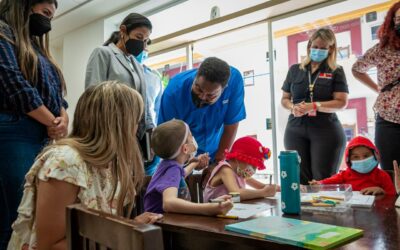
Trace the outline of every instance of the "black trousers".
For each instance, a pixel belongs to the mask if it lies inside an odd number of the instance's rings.
[[[376,120],[375,127],[375,144],[378,149],[380,153],[381,157],[380,165],[382,169],[387,170],[393,170],[393,160],[397,160],[400,165],[400,124],[390,122],[385,120],[378,115]]]
[[[300,171],[300,180],[301,184],[306,185],[310,181],[314,179],[319,180],[329,177],[337,173],[339,167],[345,150],[346,140],[343,128],[335,114],[318,113],[317,117],[309,117],[307,116],[296,118],[291,115],[286,128],[284,136],[284,145],[287,150],[297,150],[301,158]]]

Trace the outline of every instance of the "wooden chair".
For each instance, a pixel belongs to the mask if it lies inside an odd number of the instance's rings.
[[[93,210],[85,209],[81,204],[77,204],[67,207],[67,231],[66,229],[68,248],[70,250],[126,250],[163,250],[163,241],[161,228],[155,225],[139,224],[127,219]]]
[[[202,178],[202,174],[191,174],[186,178],[186,182],[188,186],[189,191],[191,196],[191,201],[197,203],[202,203],[203,201],[203,197]]]
[[[130,217],[131,218],[133,218],[143,213],[144,211],[144,197],[148,186],[151,180],[152,176],[145,176],[142,187],[140,192],[135,198],[135,206]]]

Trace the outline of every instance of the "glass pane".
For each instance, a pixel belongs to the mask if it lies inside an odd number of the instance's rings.
[[[224,16],[256,5],[265,2],[265,0],[245,0],[247,1],[239,0],[188,0],[178,5],[150,16],[149,17],[154,27],[152,37],[155,38],[165,35],[209,21],[213,17]]]
[[[320,27],[329,27],[335,32],[338,48],[338,63],[344,69],[349,87],[349,104],[346,109],[337,113],[345,131],[347,141],[357,135],[364,135],[374,141],[374,113],[372,108],[377,96],[374,92],[359,82],[352,76],[351,69],[353,64],[359,56],[378,42],[376,35],[377,28],[382,24],[387,10],[393,2],[377,0],[367,0],[363,1],[349,0],[333,5],[286,18],[272,23],[273,45],[276,55],[274,63],[274,72],[275,92],[277,107],[277,132],[278,150],[284,150],[283,137],[290,112],[279,105],[282,92],[281,88],[290,66],[301,61],[306,54],[307,42],[314,30]],[[368,72],[373,80],[377,78],[376,68]],[[341,168],[346,167],[343,162]]]
[[[165,89],[168,83],[170,78],[179,73],[185,71],[187,67],[186,56],[186,48],[181,48],[155,56],[151,56],[146,60],[145,64],[152,69],[158,71],[162,77],[162,81]]]

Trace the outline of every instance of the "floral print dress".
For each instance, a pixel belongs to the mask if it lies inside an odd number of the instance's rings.
[[[367,51],[363,56],[359,58],[353,66],[353,70],[362,73],[366,73],[371,67],[376,67],[378,72],[378,84],[380,89],[400,78],[400,50],[395,50],[388,46],[381,48],[379,43]],[[400,124],[400,84],[398,84],[389,91],[380,92],[375,104],[374,107],[375,112],[379,114],[384,120],[395,123]]]
[[[91,209],[100,210],[104,212],[115,214],[117,203],[116,199],[110,200],[112,193],[112,177],[111,168],[97,168],[88,166],[81,158],[77,151],[69,146],[56,146],[48,151],[37,159],[25,177],[26,181],[23,196],[19,207],[17,220],[12,224],[13,233],[8,246],[8,250],[37,249],[36,234],[36,223],[35,218],[36,196],[38,184],[38,180],[47,181],[51,178],[69,183],[79,187],[78,198],[78,202]],[[118,194],[119,188],[117,188],[116,194]]]

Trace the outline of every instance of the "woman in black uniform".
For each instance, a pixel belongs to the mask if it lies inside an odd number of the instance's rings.
[[[336,58],[337,48],[335,35],[330,29],[322,28],[316,31],[311,37],[307,46],[307,56],[301,64],[292,65],[288,73],[285,81],[282,87],[283,93],[281,101],[282,106],[291,111],[288,121],[284,136],[284,145],[287,150],[297,150],[301,158],[301,183],[306,184],[313,179],[319,180],[329,177],[337,172],[345,147],[345,137],[344,132],[335,112],[345,108],[347,104],[348,92],[348,87],[343,69],[336,64]]]

